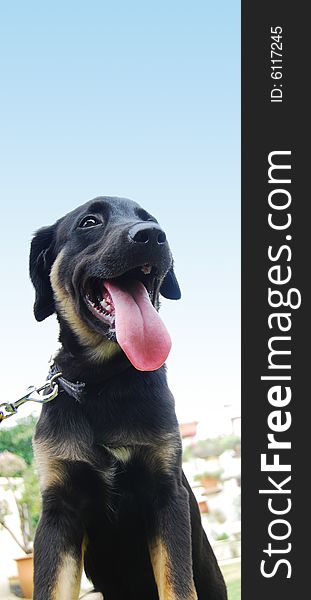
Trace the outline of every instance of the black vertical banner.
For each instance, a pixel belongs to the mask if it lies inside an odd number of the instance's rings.
[[[292,599],[294,593],[310,597],[310,466],[311,417],[309,408],[311,363],[310,356],[310,263],[311,259],[310,194],[310,107],[309,90],[310,34],[306,3],[280,0],[245,0],[242,4],[242,367],[243,462],[242,531],[242,599],[247,600]]]

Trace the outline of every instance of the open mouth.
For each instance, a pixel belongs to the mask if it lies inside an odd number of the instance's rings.
[[[85,286],[83,296],[87,309],[96,319],[96,323],[101,323],[105,325],[105,335],[110,339],[117,342],[132,364],[137,370],[150,371],[160,368],[166,360],[171,347],[171,341],[168,333],[154,305],[159,281],[157,269],[149,264],[144,264],[129,271],[118,277],[108,279],[90,278]]]
[[[94,278],[91,278],[87,283],[83,295],[86,305],[89,310],[95,317],[109,328],[110,335],[115,332],[115,320],[116,314],[113,299],[108,289],[109,285],[108,281],[106,286],[106,280]],[[140,281],[145,287],[152,303],[154,302],[155,291],[156,269],[149,264],[145,264],[140,267],[135,268],[116,278],[110,279],[121,288],[126,288],[131,285],[134,281]]]

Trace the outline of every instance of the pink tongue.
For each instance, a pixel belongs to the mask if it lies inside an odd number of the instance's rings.
[[[155,309],[151,303],[148,293],[144,285],[138,281],[131,283],[126,290],[118,287],[110,281],[105,281],[105,286],[112,298],[115,309],[115,321],[117,341],[135,368],[142,371],[152,371],[161,367],[165,361],[171,348],[171,340],[166,328]]]

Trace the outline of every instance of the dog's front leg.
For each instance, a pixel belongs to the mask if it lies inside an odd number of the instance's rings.
[[[44,492],[43,499],[43,512],[37,530],[34,543],[34,600],[77,600],[79,595],[83,557],[83,528],[77,511],[67,500],[61,499],[62,494],[53,487]]]
[[[188,492],[182,485],[178,485],[164,506],[155,508],[155,518],[156,526],[155,537],[149,545],[151,560],[160,600],[197,600],[197,595],[194,584],[192,566],[191,537],[189,500]]]

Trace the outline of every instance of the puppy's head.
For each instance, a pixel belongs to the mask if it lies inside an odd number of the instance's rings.
[[[36,291],[34,313],[37,320],[41,321],[56,311],[61,324],[65,322],[83,347],[87,348],[92,357],[98,360],[106,359],[121,347],[136,368],[142,370],[154,370],[164,363],[170,348],[170,341],[166,330],[157,313],[159,306],[159,294],[171,299],[180,299],[180,290],[173,269],[172,255],[164,232],[154,218],[133,201],[118,198],[100,197],[89,202],[71,212],[51,226],[38,230],[32,241],[30,259],[30,275]]]

